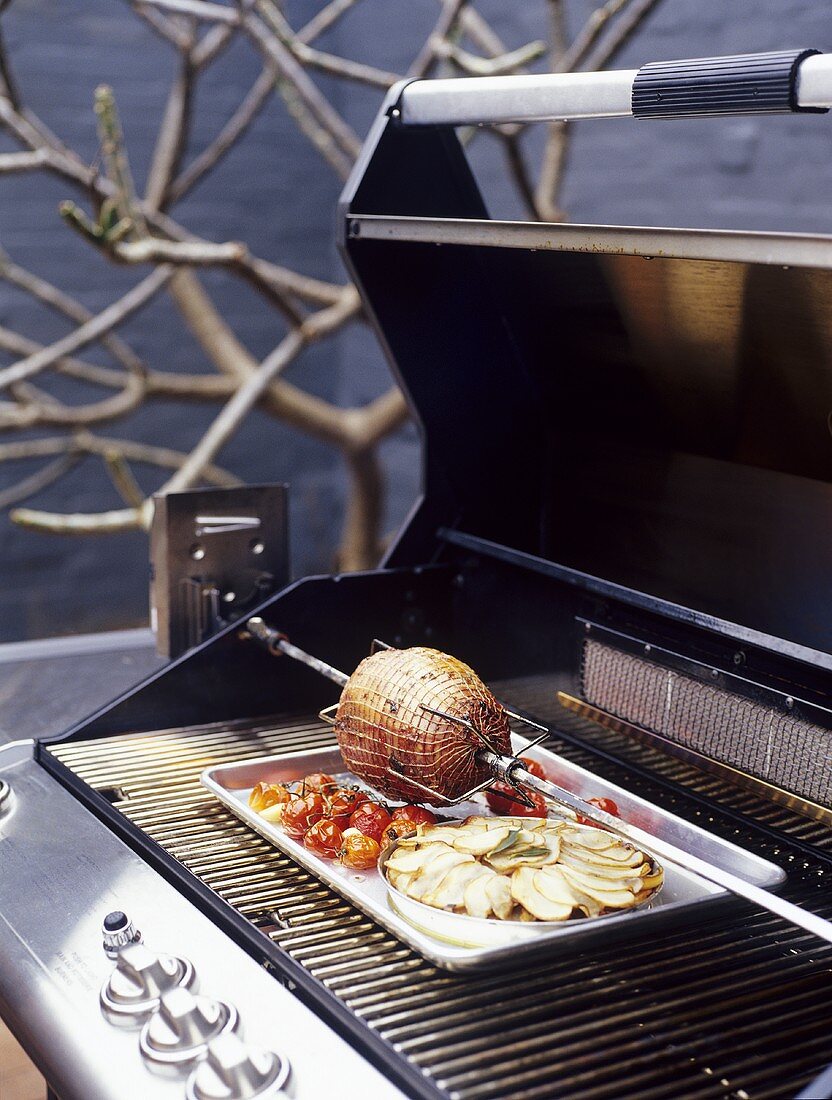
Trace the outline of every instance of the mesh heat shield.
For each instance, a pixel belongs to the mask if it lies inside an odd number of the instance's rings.
[[[832,732],[817,725],[633,655],[593,640],[584,642],[582,669],[582,691],[585,701],[602,710],[696,752],[821,805],[832,806]]]

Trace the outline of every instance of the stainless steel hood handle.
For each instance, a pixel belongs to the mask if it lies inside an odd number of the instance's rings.
[[[395,109],[403,125],[460,125],[633,116],[640,117],[682,117],[828,110],[832,104],[832,57],[810,49],[649,64],[638,70],[429,80],[417,80],[405,86]]]

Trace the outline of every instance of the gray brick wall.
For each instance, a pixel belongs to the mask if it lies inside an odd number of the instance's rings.
[[[828,124],[814,117],[651,124],[608,121],[582,124],[577,131],[563,200],[572,220],[664,225],[832,231]],[[75,0],[70,12],[61,0],[18,0],[3,21],[22,90],[32,108],[86,157],[95,156],[96,142],[90,105],[95,84],[106,81],[115,87],[139,183],[145,174],[172,66],[171,54],[124,5],[108,0]],[[258,253],[327,279],[341,276],[332,241],[332,215],[339,186],[276,103],[260,117],[243,146],[177,210],[184,224],[215,239],[247,238]],[[146,540],[137,534],[74,541],[15,530],[4,516],[0,521],[0,639],[138,624],[146,614]],[[789,0],[696,0],[665,0],[617,61],[623,68],[649,60],[808,45],[832,49],[827,6]],[[222,463],[250,481],[286,479],[292,486],[293,556],[297,574],[329,569],[341,516],[344,484],[337,458],[328,450],[257,413],[221,455]],[[136,276],[113,268],[58,223],[56,206],[69,189],[53,179],[18,176],[0,180],[0,242],[13,258],[49,278],[96,311]],[[328,41],[330,48],[400,70],[436,15],[431,0],[373,0],[351,12]],[[383,360],[368,333],[356,330],[308,354],[288,375],[306,387],[343,404],[367,400],[389,384]],[[124,334],[151,365],[178,370],[203,370],[205,360],[162,298],[123,327]],[[243,45],[232,47],[212,71],[198,105],[192,145],[197,149],[207,142],[257,74],[256,58]],[[213,416],[211,408],[165,403],[142,409],[126,423],[102,429],[188,449]],[[242,339],[258,355],[266,354],[279,335],[273,315],[250,289],[216,274],[205,282]],[[118,503],[98,465],[90,461],[38,500],[45,508],[89,510]],[[409,428],[383,447],[392,482],[386,523],[398,523],[417,490],[416,432]],[[45,342],[65,331],[64,323],[0,282],[0,323]],[[542,0],[490,0],[483,4],[507,41],[517,44],[544,33]],[[519,215],[494,144],[482,141],[473,158],[494,213]],[[359,132],[364,132],[378,101],[373,91],[339,90],[339,106]],[[296,22],[318,10],[319,0],[296,0],[290,11]],[[596,6],[583,0],[572,7],[574,26]],[[0,469],[0,485],[8,484],[24,470]],[[0,137],[0,151],[14,148]]]

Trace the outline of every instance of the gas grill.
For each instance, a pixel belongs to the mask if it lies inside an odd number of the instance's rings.
[[[468,661],[511,709],[547,726],[551,751],[784,869],[783,897],[832,920],[832,645],[828,521],[832,499],[832,237],[501,222],[489,219],[464,154],[460,126],[632,114],[642,118],[826,109],[832,102],[832,55],[797,52],[646,66],[638,72],[420,81],[394,88],[374,125],[339,211],[344,258],[425,436],[424,492],[379,571],[304,579],[251,610],[271,628],[337,669],[353,669],[376,638],[392,646],[431,645]],[[10,791],[0,804],[0,1007],[63,1100],[99,1097],[328,1095],[333,1087],[353,1095],[474,1098],[614,1097],[727,1099],[832,1095],[828,1002],[832,946],[776,917],[729,896],[659,935],[634,934],[479,975],[439,969],[243,824],[199,784],[204,768],[334,744],[333,730],[317,714],[337,701],[337,689],[312,669],[261,647],[240,618],[62,736],[0,749],[0,769]],[[187,1057],[153,1058],[147,1013],[133,1012],[130,992],[154,964],[183,988],[175,1007],[192,1022],[200,994],[223,1002],[205,1042]]]

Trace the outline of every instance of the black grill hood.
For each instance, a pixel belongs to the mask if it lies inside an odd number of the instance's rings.
[[[424,497],[388,559],[393,566],[436,558],[438,528],[450,528],[825,653],[832,652],[832,307],[832,237],[491,221],[453,126],[405,126],[398,117],[399,87],[390,97],[341,200],[342,251],[422,430],[425,449]]]

